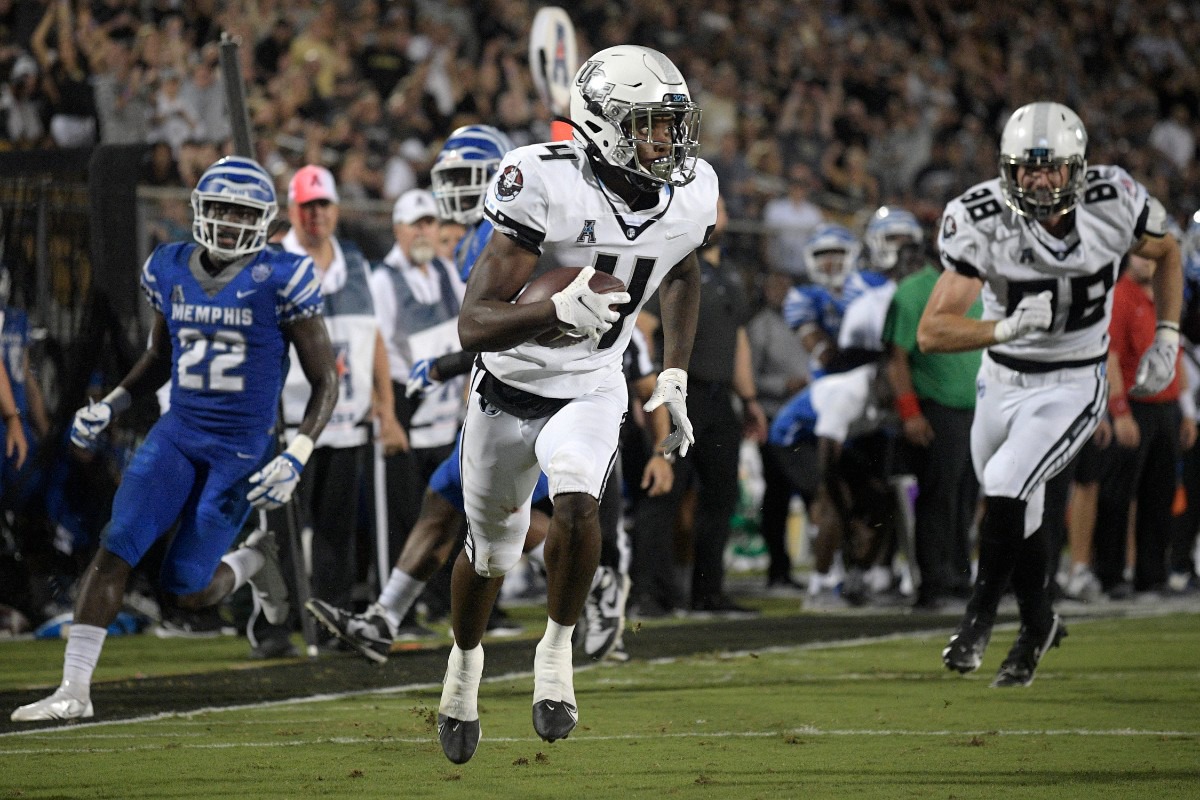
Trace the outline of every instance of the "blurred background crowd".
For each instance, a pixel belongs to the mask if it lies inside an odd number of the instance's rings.
[[[635,42],[661,49],[680,66],[703,110],[703,156],[715,164],[733,220],[778,220],[780,201],[808,198],[829,216],[852,217],[890,201],[911,208],[929,222],[961,188],[994,174],[997,132],[1011,110],[1032,99],[1051,97],[1079,111],[1092,137],[1091,161],[1122,164],[1180,216],[1200,205],[1195,159],[1200,88],[1200,7],[1176,0],[1072,0],[1051,4],[1023,1],[985,6],[952,0],[843,1],[717,0],[698,8],[681,0],[583,0],[570,6],[582,57],[613,44]],[[322,163],[335,173],[344,199],[394,198],[410,187],[428,184],[428,169],[448,131],[477,120],[502,128],[518,145],[547,138],[549,114],[537,101],[525,60],[530,22],[538,4],[524,0],[414,0],[410,2],[279,0],[226,3],[209,0],[0,0],[0,146],[15,148],[79,147],[97,143],[154,142],[144,179],[151,184],[188,186],[228,143],[230,129],[217,72],[220,31],[239,36],[259,159],[282,182],[303,163]]]

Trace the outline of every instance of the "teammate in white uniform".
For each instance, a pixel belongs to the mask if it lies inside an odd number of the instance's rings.
[[[1182,293],[1182,269],[1178,243],[1167,231],[1165,209],[1119,166],[1086,166],[1086,131],[1075,112],[1058,103],[1036,102],[1018,109],[1005,126],[1000,143],[1000,177],[973,187],[946,207],[938,239],[944,271],[935,287],[918,329],[919,346],[926,352],[953,352],[987,347],[977,380],[978,401],[971,436],[972,457],[987,503],[981,527],[978,577],[966,613],[942,655],[947,667],[964,673],[979,668],[999,601],[1010,579],[1020,607],[1021,631],[991,686],[1028,686],[1043,652],[1066,635],[1047,593],[1048,549],[1040,530],[1046,481],[1061,471],[1092,434],[1106,405],[1105,364],[1113,288],[1123,253],[1131,251],[1156,261],[1155,294],[1159,322],[1156,340],[1141,359],[1135,391],[1153,393],[1167,386],[1174,374]],[[985,313],[980,321],[964,317],[982,288]]]
[[[554,512],[545,548],[549,621],[534,660],[533,728],[547,742],[566,737],[578,721],[571,662],[571,636],[600,558],[598,501],[616,455],[619,427],[627,406],[627,387],[620,365],[639,309],[660,285],[665,337],[663,368],[646,410],[666,404],[675,427],[663,447],[685,453],[693,438],[686,411],[687,368],[698,314],[700,275],[696,254],[717,219],[717,181],[711,166],[696,157],[699,112],[677,67],[659,52],[639,46],[616,46],[597,53],[580,68],[573,82],[571,109],[577,140],[520,147],[507,155],[485,197],[485,212],[496,228],[470,276],[458,328],[464,348],[482,352],[462,433],[461,466],[468,531],[466,546],[454,568],[452,610],[454,639],[438,715],[439,739],[449,760],[462,764],[474,754],[480,735],[477,695],[484,662],[480,640],[504,573],[517,563],[529,521],[529,499],[540,468],[548,477]],[[578,279],[549,300],[524,304],[511,303],[534,274],[543,255],[550,266],[582,266]],[[610,272],[623,281],[628,291],[597,295],[587,285],[594,270]],[[557,327],[575,339],[563,347],[543,347],[532,340]]]

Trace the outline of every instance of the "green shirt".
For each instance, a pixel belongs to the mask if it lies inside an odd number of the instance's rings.
[[[917,346],[917,328],[927,302],[940,275],[940,271],[928,265],[899,283],[887,314],[883,331],[883,342],[895,345],[908,353],[912,381],[917,397],[928,399],[949,407],[961,409],[975,409],[975,378],[980,367],[982,351],[976,350],[954,353],[924,353]],[[979,319],[982,314],[982,302],[977,298],[967,313],[968,318]]]

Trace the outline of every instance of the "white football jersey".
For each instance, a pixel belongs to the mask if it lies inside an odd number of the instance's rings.
[[[998,178],[976,185],[946,206],[937,241],[944,268],[983,280],[984,320],[1000,320],[1013,312],[1023,296],[1050,290],[1054,315],[1050,329],[989,347],[990,352],[1020,360],[1045,363],[1099,361],[1107,354],[1112,292],[1123,256],[1145,232],[1153,236],[1165,235],[1166,216],[1160,204],[1123,169],[1113,166],[1089,166],[1085,190],[1074,211],[1075,225],[1062,241],[1052,236],[1036,221],[1017,214],[1004,203]]]
[[[844,350],[853,348],[880,351],[885,350],[882,339],[883,328],[889,306],[897,288],[897,283],[890,279],[881,285],[868,288],[860,293],[846,308],[838,334],[838,347]]]
[[[487,370],[508,385],[547,398],[573,398],[597,388],[611,374],[622,369],[622,355],[630,341],[637,313],[653,294],[669,271],[705,241],[716,220],[718,189],[717,177],[708,163],[698,159],[695,180],[683,187],[663,186],[656,207],[636,213],[597,180],[581,145],[573,141],[528,145],[507,153],[485,195],[485,213],[496,229],[542,257],[535,274],[553,267],[592,267],[622,279],[632,300],[620,308],[621,317],[597,344],[584,338],[556,348],[528,342],[502,352],[486,352],[481,357]]]

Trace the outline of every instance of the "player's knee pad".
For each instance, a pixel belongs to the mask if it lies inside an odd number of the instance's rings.
[[[476,573],[482,577],[489,578],[501,577],[517,565],[522,555],[523,534],[519,539],[508,538],[498,541],[489,541],[481,537],[469,536],[466,545],[468,557]]]

